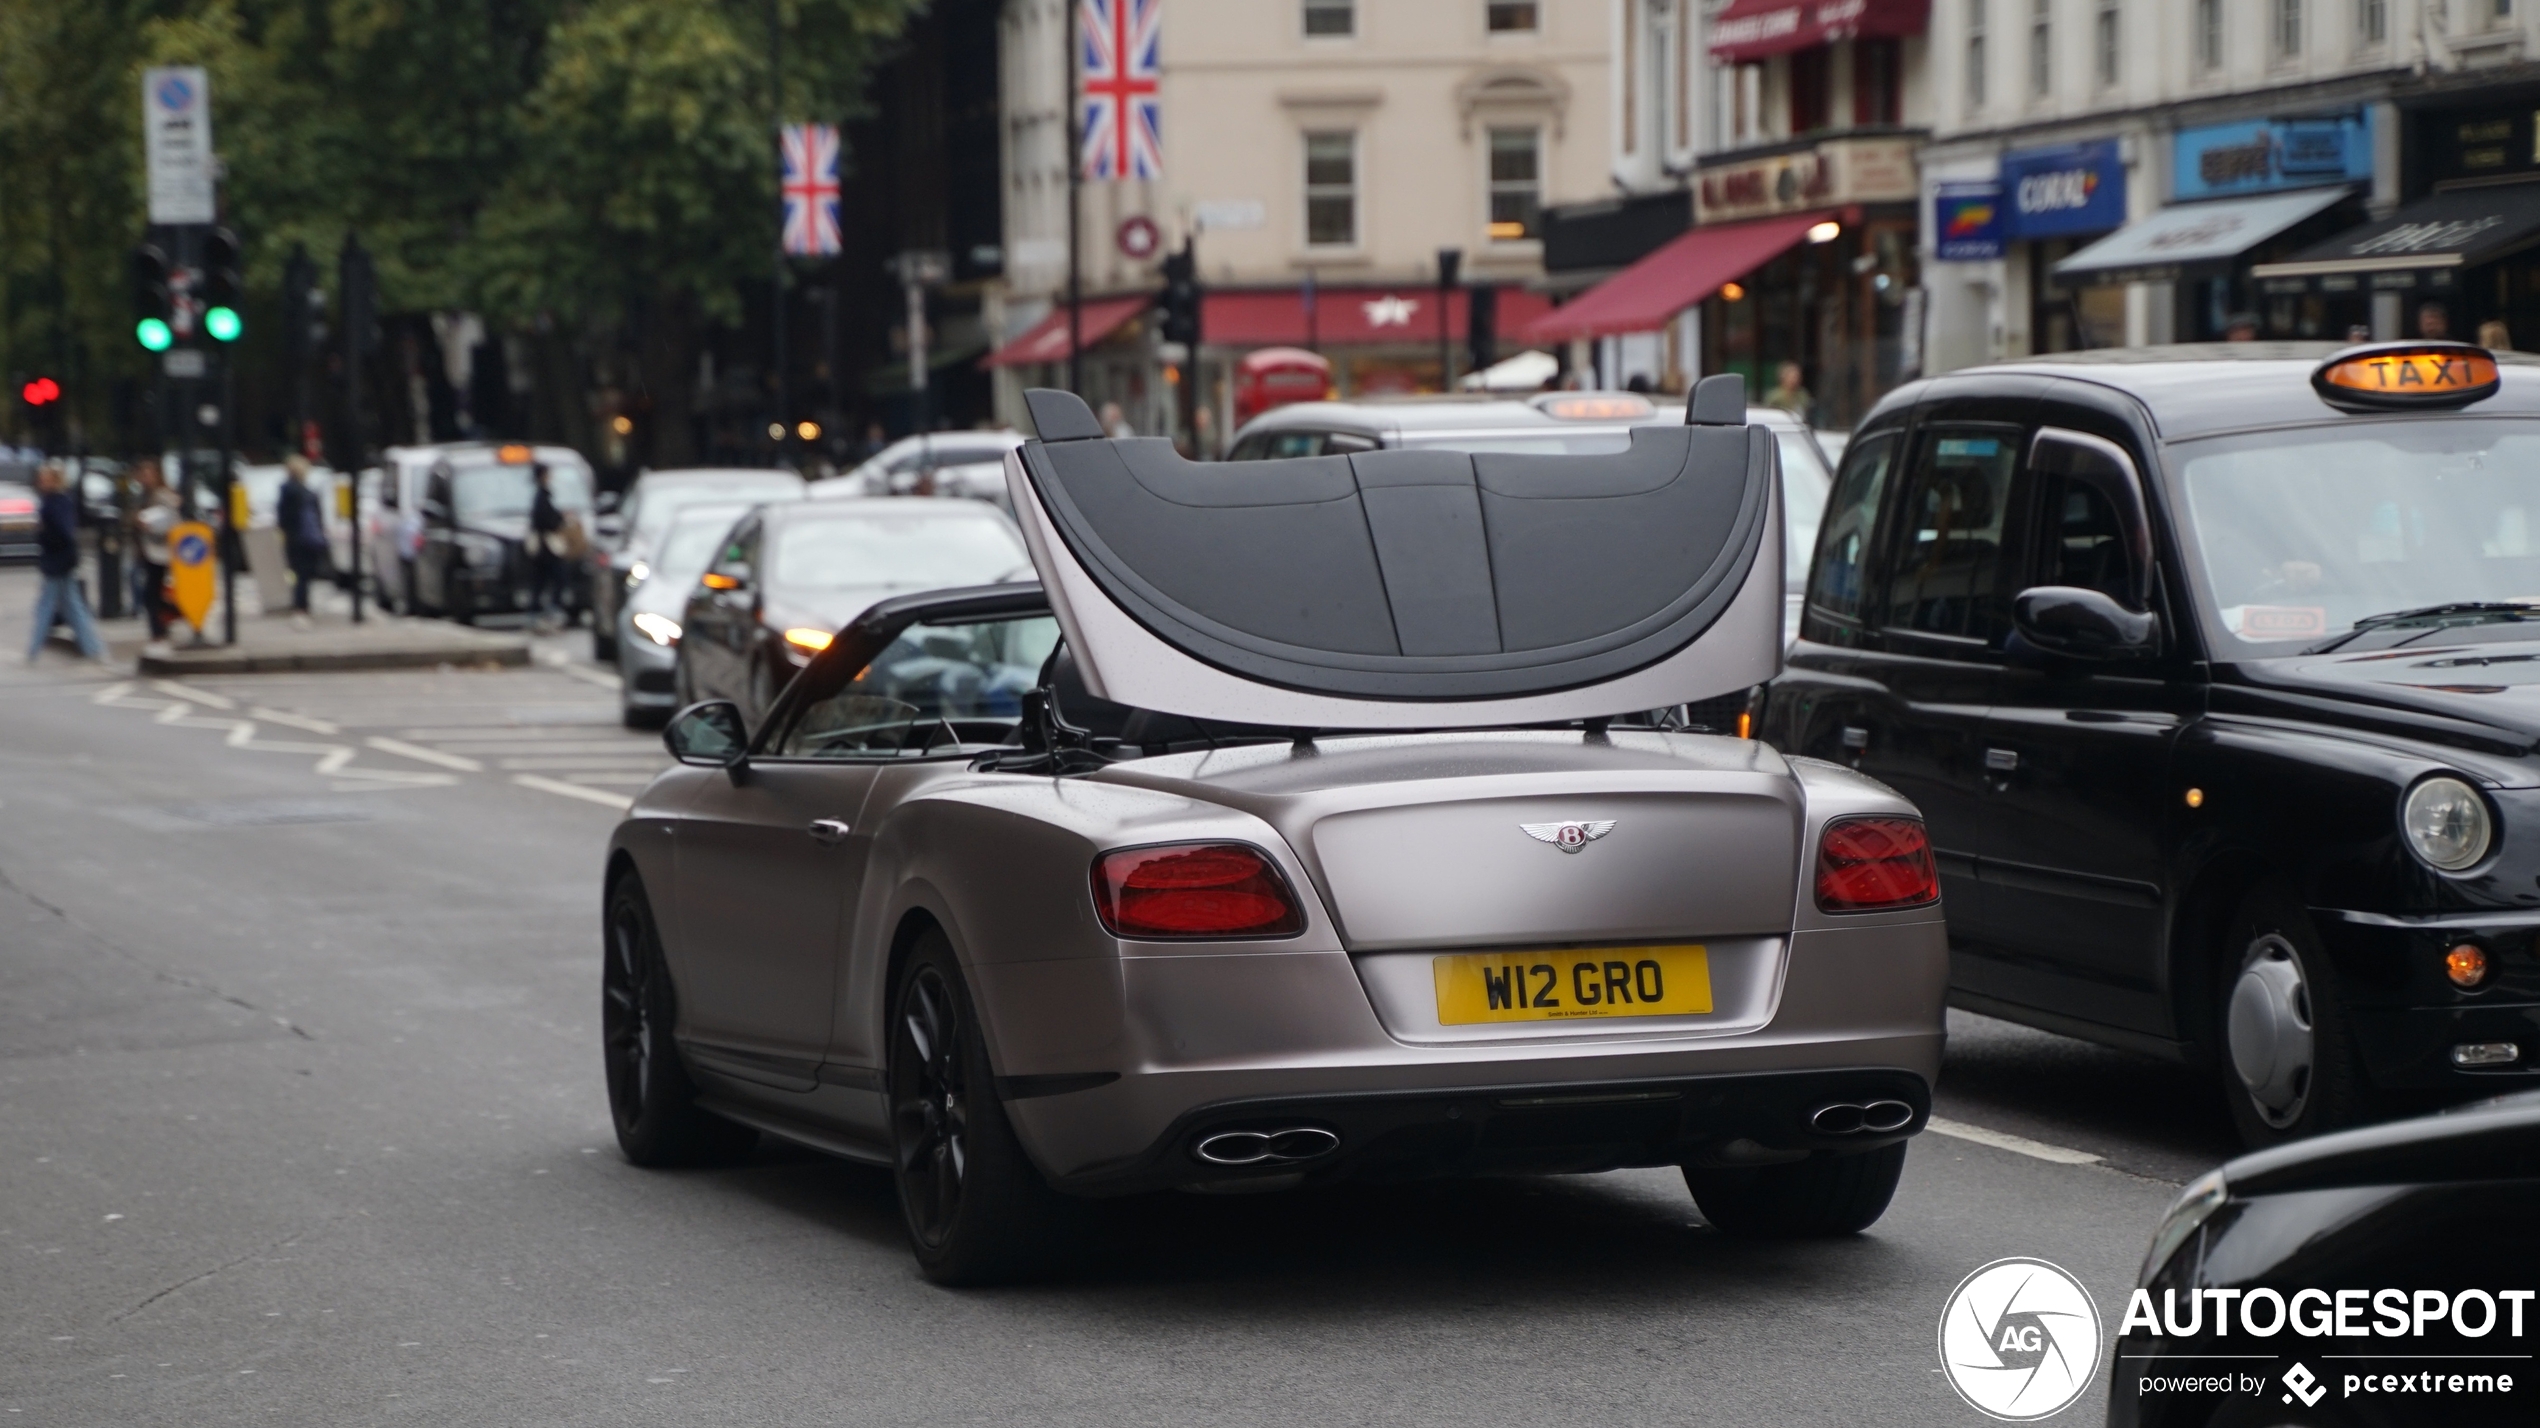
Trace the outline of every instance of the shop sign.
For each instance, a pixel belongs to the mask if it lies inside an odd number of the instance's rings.
[[[2313,118],[2255,120],[2180,130],[2174,137],[2174,197],[2181,201],[2371,180],[2373,169],[2373,124],[2369,109]]]
[[[2022,240],[2101,232],[2121,227],[2127,211],[2125,171],[2116,141],[2107,140],[2042,149],[2011,151],[2001,161],[2001,185],[2008,200],[2003,236]]]
[[[1942,261],[1980,261],[1998,259],[2003,255],[2002,187],[1998,181],[1944,183],[1938,186],[1934,200],[1935,256]]]
[[[1696,223],[1709,223],[1759,217],[1850,203],[1912,201],[1918,193],[1912,140],[1875,138],[1831,141],[1811,148],[1702,169],[1696,187]]]

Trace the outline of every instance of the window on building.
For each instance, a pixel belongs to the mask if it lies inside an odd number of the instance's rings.
[[[2388,17],[2387,0],[2357,0],[2356,6],[2358,37],[2362,44],[2377,45],[2385,43],[2388,37]]]
[[[1986,0],[1967,0],[1967,51],[1966,75],[1968,108],[1981,111],[1986,101],[1987,79],[1986,31],[1987,9]]]
[[[2094,51],[2094,66],[2097,83],[2103,88],[2113,88],[2119,84],[2122,76],[2121,44],[2122,40],[2120,7],[2117,0],[2101,0],[2095,16]]]
[[[1354,246],[1358,240],[1356,225],[1356,135],[1350,131],[1311,132],[1305,135],[1305,195],[1307,243],[1313,247]]]
[[[2031,18],[2028,53],[2029,87],[2032,98],[2044,98],[2050,93],[2052,81],[2052,0],[2031,0]]]
[[[1541,201],[1541,130],[1530,127],[1489,129],[1489,211],[1488,234],[1493,241],[1515,241],[1539,237]]]
[[[1303,32],[1310,36],[1348,36],[1354,34],[1355,0],[1303,0]]]
[[[2271,0],[2270,13],[2274,52],[2279,59],[2292,59],[2301,55],[2303,42],[2302,22],[2303,0]]]
[[[1536,0],[1488,0],[1486,7],[1486,22],[1490,32],[1533,32],[1539,29],[1539,6]]]
[[[1827,128],[1831,124],[1829,70],[1830,47],[1821,45],[1790,54],[1788,73],[1789,133],[1794,136],[1813,133]]]
[[[1902,69],[1902,41],[1891,39],[1856,39],[1853,54],[1853,124],[1864,126],[1893,126],[1901,123]]]
[[[2219,70],[2223,63],[2223,0],[2195,0],[2193,38],[2195,62],[2200,69]]]

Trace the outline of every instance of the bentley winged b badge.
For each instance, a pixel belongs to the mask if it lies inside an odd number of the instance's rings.
[[[1577,854],[1589,843],[1605,836],[1615,828],[1617,819],[1525,823],[1520,825],[1522,831],[1532,838],[1551,845],[1568,854]]]

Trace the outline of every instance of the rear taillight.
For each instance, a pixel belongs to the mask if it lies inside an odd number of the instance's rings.
[[[1821,911],[1852,912],[1919,906],[1937,901],[1940,890],[1924,824],[1912,818],[1872,816],[1843,819],[1827,825],[1821,837],[1816,870],[1816,900]]]
[[[1096,910],[1105,928],[1116,936],[1133,940],[1284,937],[1303,931],[1303,914],[1277,867],[1262,853],[1243,844],[1167,844],[1100,854],[1092,867],[1092,891]]]

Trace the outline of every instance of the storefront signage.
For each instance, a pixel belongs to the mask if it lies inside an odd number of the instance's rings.
[[[2527,104],[2508,108],[2488,108],[2425,112],[2414,120],[2418,139],[2415,150],[2425,164],[2422,178],[2438,182],[2451,179],[2489,179],[2540,172],[2540,113]],[[2409,186],[2416,187],[2420,175],[2411,173]]]
[[[2003,255],[2003,206],[2001,185],[1995,181],[1940,184],[1934,198],[1935,257],[1943,261],[1980,261],[1998,259]]]
[[[2005,237],[2022,240],[2103,232],[2123,225],[2127,208],[2125,171],[2116,142],[2112,140],[2006,153],[2001,163],[2001,186],[2008,201],[2004,231]]]
[[[2370,181],[2373,171],[2373,126],[2369,109],[2339,115],[2291,119],[2266,119],[2186,129],[2174,135],[2174,198],[2185,201],[2331,184]]]
[[[1731,221],[1848,203],[1913,201],[1918,192],[1912,140],[1887,138],[1835,140],[1805,149],[1701,169],[1696,186],[1696,222]]]

